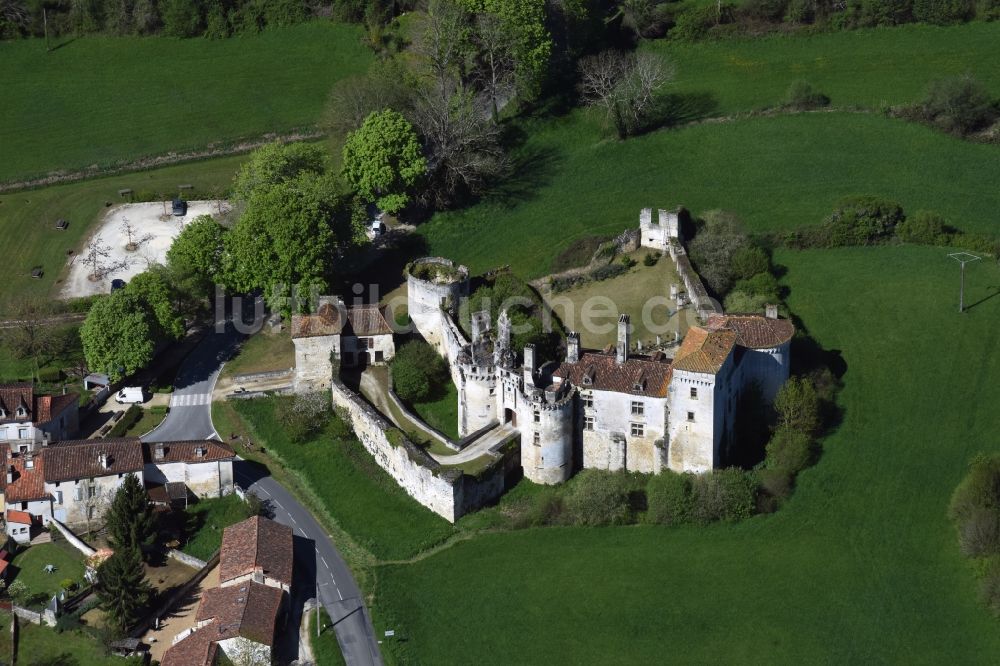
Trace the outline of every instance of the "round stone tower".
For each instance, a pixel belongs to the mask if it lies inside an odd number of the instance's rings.
[[[469,273],[467,268],[442,257],[425,257],[414,261],[407,266],[405,271],[408,291],[407,301],[408,313],[419,333],[430,342],[438,346],[441,344],[442,326],[441,316],[442,308],[452,312],[463,297],[467,297],[469,292]]]
[[[567,481],[573,473],[573,440],[574,410],[573,389],[560,391],[544,391],[536,388],[531,394],[530,398],[523,401],[518,412],[518,424],[521,434],[521,456],[524,476],[535,483],[552,485]]]

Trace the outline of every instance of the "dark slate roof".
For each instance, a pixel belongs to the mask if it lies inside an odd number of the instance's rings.
[[[56,482],[134,472],[143,470],[143,456],[141,443],[137,437],[84,440],[71,440],[53,443],[43,450],[45,461],[45,473],[44,477],[47,482]],[[103,452],[107,457],[107,468],[101,465],[100,456]]]
[[[291,586],[293,558],[293,536],[292,529],[267,518],[254,516],[224,529],[220,554],[220,582],[225,582],[260,569],[266,576]]]
[[[618,364],[614,353],[598,352],[588,352],[583,354],[576,363],[563,363],[553,372],[553,376],[566,380],[583,389],[589,388],[652,397],[663,397],[667,395],[671,374],[671,364],[669,360],[661,358],[630,356],[624,364]]]

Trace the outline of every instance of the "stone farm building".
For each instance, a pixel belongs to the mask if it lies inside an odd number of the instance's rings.
[[[21,440],[0,443],[0,457],[5,471],[0,480],[0,507],[25,512],[43,522],[51,518],[70,525],[83,525],[101,516],[127,473],[135,474],[148,489],[152,498],[164,494],[166,483],[182,484],[184,492],[200,497],[217,497],[234,492],[232,465],[235,454],[229,446],[214,440],[185,442],[145,443],[134,437],[52,442],[32,442],[26,446]]]
[[[79,395],[75,393],[67,393],[60,395],[36,394],[31,383],[0,384],[0,441],[22,440],[22,446],[27,446],[28,441],[56,440],[67,439],[77,435],[79,420],[78,411]]]
[[[162,666],[210,666],[217,663],[220,651],[232,664],[272,664],[274,644],[285,615],[292,583],[293,565],[293,534],[291,528],[262,517],[252,517],[224,529],[219,558],[219,586],[204,592],[196,615],[194,627],[176,636],[173,644],[166,652],[161,662]]]

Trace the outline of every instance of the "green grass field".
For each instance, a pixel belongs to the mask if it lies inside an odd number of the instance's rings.
[[[185,542],[180,551],[207,562],[221,546],[223,532],[226,527],[241,521],[248,517],[247,505],[237,495],[234,494],[219,498],[205,499],[189,506],[185,512],[188,526]]]
[[[14,557],[11,565],[17,569],[16,581],[20,581],[28,587],[34,597],[32,601],[34,605],[44,605],[52,596],[60,591],[60,583],[66,579],[71,579],[80,585],[84,580],[84,563],[82,554],[63,540],[31,546]],[[44,570],[49,563],[55,566],[55,573],[49,573]]]
[[[1000,56],[1000,23],[970,23],[958,26],[942,27],[913,24],[894,28],[832,32],[813,35],[776,35],[764,38],[715,40],[692,43],[661,41],[647,44],[646,48],[667,55],[676,67],[676,79],[668,92],[687,97],[692,106],[709,115],[725,114],[778,105],[783,102],[789,85],[796,80],[805,80],[830,97],[832,105],[877,108],[882,106],[913,103],[921,97],[930,79],[971,73],[996,94],[1000,94],[1000,70],[993,66]]]
[[[234,173],[246,156],[234,156],[179,165],[148,171],[96,179],[10,194],[0,195],[0,234],[4,238],[8,258],[0,272],[0,303],[12,296],[56,296],[66,267],[68,250],[79,251],[91,226],[101,215],[107,202],[120,203],[119,188],[174,193],[180,183],[195,185],[188,198],[210,198],[213,191],[224,191],[231,184]],[[53,226],[58,218],[65,218],[70,224],[66,231],[57,231]],[[32,279],[30,273],[34,266],[41,266],[44,272],[42,279]]]
[[[1000,190],[990,185],[1000,174],[1000,151],[994,146],[965,142],[921,126],[874,115],[829,113],[764,118],[662,131],[623,142],[608,140],[596,122],[579,113],[526,126],[531,137],[517,154],[525,163],[514,180],[491,198],[464,210],[438,214],[420,228],[432,253],[458,260],[477,273],[507,263],[522,277],[546,275],[554,258],[578,237],[616,233],[637,225],[641,206],[668,207],[681,204],[696,212],[719,207],[737,212],[753,230],[780,230],[820,222],[842,196],[865,193],[895,198],[910,212],[923,208],[939,210],[962,230],[999,233],[996,211],[1000,208]]]
[[[458,440],[458,392],[452,381],[448,381],[445,386],[445,391],[438,399],[428,402],[412,404],[413,410],[424,422],[453,440]]]
[[[31,664],[57,664],[67,666],[105,666],[116,663],[126,663],[122,659],[105,655],[98,640],[81,630],[66,631],[57,634],[53,629],[43,625],[36,625],[26,622],[20,622],[18,640],[18,663]]]
[[[376,629],[393,628],[406,642],[387,644],[396,661],[428,663],[654,663],[669,655],[688,663],[991,663],[1000,645],[995,619],[978,603],[973,573],[959,554],[954,532],[945,514],[949,497],[973,453],[998,450],[1000,351],[1000,267],[990,261],[970,269],[967,298],[974,305],[964,316],[956,313],[958,270],[941,248],[906,247],[779,253],[777,260],[788,267],[789,304],[824,348],[840,352],[847,368],[840,400],[846,416],[840,428],[825,441],[821,461],[803,474],[792,500],[776,514],[731,526],[668,528],[541,529],[477,537],[412,565],[383,567],[378,574]]]
[[[285,467],[302,477],[321,500],[327,510],[345,531],[380,559],[397,559],[409,557],[447,538],[454,531],[449,523],[415,502],[379,467],[355,438],[342,439],[329,432],[323,432],[305,443],[295,443],[289,440],[275,416],[275,399],[234,400],[235,411],[252,427],[254,443],[264,446],[269,454],[282,462]]]
[[[18,40],[0,43],[0,60],[6,64],[0,82],[4,90],[4,104],[0,106],[0,143],[5,149],[0,168],[0,182],[97,165],[102,166],[152,155],[196,149],[241,138],[314,125],[318,120],[332,84],[343,77],[363,72],[374,58],[362,44],[360,27],[321,21],[307,24],[221,40],[199,39],[86,37],[66,40],[63,46],[47,54],[42,40]]]

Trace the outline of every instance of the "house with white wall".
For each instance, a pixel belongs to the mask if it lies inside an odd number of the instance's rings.
[[[65,393],[60,395],[38,394],[31,383],[0,384],[0,441],[14,442],[20,440],[22,446],[26,446],[29,441],[58,440],[76,436],[79,426],[79,395],[75,393]]]

